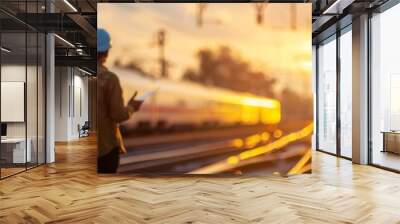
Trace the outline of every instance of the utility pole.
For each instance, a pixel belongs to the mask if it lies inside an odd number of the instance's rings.
[[[198,6],[197,9],[197,26],[200,27],[203,25],[203,16],[207,6],[207,3],[198,3],[197,6]]]
[[[160,73],[160,77],[168,78],[167,66],[167,62],[165,58],[165,48],[166,36],[166,32],[164,29],[160,29],[157,33],[157,45],[159,49],[159,55]]]
[[[291,3],[290,7],[290,11],[291,25],[292,30],[296,30],[297,28],[297,7],[296,3]]]
[[[259,25],[263,24],[264,20],[264,9],[266,8],[267,4],[265,3],[255,3],[256,15],[256,20],[258,25]]]

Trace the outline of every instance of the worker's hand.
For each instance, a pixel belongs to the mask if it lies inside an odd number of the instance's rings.
[[[126,148],[122,145],[119,149],[120,154],[127,154],[127,152]]]
[[[135,98],[137,94],[137,93],[136,91],[130,100],[129,99],[128,106],[130,106],[134,111],[138,111],[143,103],[143,101],[139,100],[135,100]]]
[[[134,110],[134,111],[138,111],[143,103],[143,101],[138,100],[134,100],[134,99],[130,101],[129,104]]]

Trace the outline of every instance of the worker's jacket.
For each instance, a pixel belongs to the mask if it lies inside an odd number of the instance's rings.
[[[122,94],[122,89],[118,77],[103,66],[98,66],[98,131],[98,157],[103,156],[109,153],[113,149],[117,147],[123,147],[122,138],[119,131],[119,123],[128,119],[133,111],[128,107],[125,106]]]

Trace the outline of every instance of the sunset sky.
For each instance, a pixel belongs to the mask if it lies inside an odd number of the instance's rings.
[[[117,58],[123,61],[137,61],[147,72],[159,74],[158,59],[158,49],[155,43],[157,30],[166,29],[166,44],[165,51],[166,59],[170,61],[172,65],[169,71],[172,79],[179,79],[188,67],[196,68],[197,64],[196,53],[200,48],[216,48],[222,45],[228,46],[239,56],[244,60],[250,61],[253,68],[264,71],[265,74],[272,76],[278,80],[278,90],[287,85],[297,91],[307,94],[311,93],[310,83],[311,75],[311,4],[294,4],[296,17],[291,17],[293,11],[292,4],[287,3],[277,4],[266,4],[263,11],[264,23],[260,25],[256,23],[256,12],[255,5],[247,3],[240,4],[224,3],[207,4],[203,17],[203,24],[200,28],[196,22],[196,16],[198,5],[194,3],[176,4],[157,4],[153,3],[127,4],[98,3],[98,27],[107,29],[112,37],[112,47],[108,64],[111,65]],[[294,19],[296,28],[294,30],[292,20]]]

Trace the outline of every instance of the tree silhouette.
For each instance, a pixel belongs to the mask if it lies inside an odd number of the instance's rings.
[[[206,49],[200,49],[196,54],[198,61],[198,69],[189,68],[184,72],[183,79],[198,82],[210,86],[219,87],[242,92],[247,92],[268,97],[274,97],[274,87],[276,80],[267,76],[264,72],[252,69],[249,62],[245,61],[239,57],[234,55],[230,47],[222,46],[216,50]]]
[[[281,92],[281,94],[279,98],[281,102],[282,112],[282,119],[285,121],[291,121],[295,120],[300,121],[311,121],[313,117],[313,104],[312,97],[302,95],[294,91],[287,87]]]

